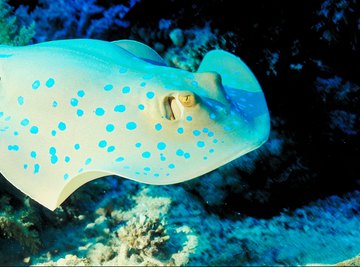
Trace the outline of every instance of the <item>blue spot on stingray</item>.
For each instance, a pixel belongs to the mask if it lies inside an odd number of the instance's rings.
[[[115,148],[114,146],[110,146],[107,148],[107,152],[112,152],[116,149]]]
[[[150,99],[154,98],[155,94],[156,93],[150,91],[146,93],[146,97],[149,99]]]
[[[10,121],[11,120],[11,116],[7,116],[5,119],[5,121]]]
[[[146,82],[141,82],[140,85],[141,87],[145,87],[146,86]]]
[[[27,126],[29,124],[29,120],[26,118],[24,119],[19,123],[23,126]]]
[[[184,158],[186,159],[190,158],[190,154],[188,153],[184,153]]]
[[[77,112],[76,112],[78,117],[82,117],[84,115],[84,111],[80,109],[78,109]]]
[[[51,134],[52,136],[56,136],[57,133],[56,130],[52,130]]]
[[[26,171],[28,167],[28,164],[24,164],[23,167]]]
[[[31,151],[30,154],[31,157],[35,159],[37,157],[37,153],[35,151]]]
[[[186,119],[188,121],[192,121],[192,116],[187,116]]]
[[[95,113],[97,116],[103,116],[105,114],[105,110],[102,108],[96,108]]]
[[[214,151],[214,149],[210,149],[209,152],[209,153],[213,153]]]
[[[219,140],[215,139],[213,141],[214,144],[218,143],[218,141]]]
[[[156,174],[155,172],[154,177],[159,177],[160,176],[157,172]]]
[[[111,91],[113,89],[113,85],[112,84],[108,84],[104,86],[104,90],[107,91]]]
[[[120,72],[122,74],[127,72],[129,70],[127,68],[123,67],[122,66],[119,70],[119,74]]]
[[[149,167],[144,167],[144,171],[150,171],[152,169]]]
[[[57,101],[53,101],[52,106],[52,107],[56,108],[58,105]]]
[[[66,163],[70,162],[70,157],[69,156],[65,156],[64,160]]]
[[[77,95],[81,98],[85,96],[85,94],[84,90],[79,90],[77,93]]]
[[[199,141],[198,140],[197,145],[199,148],[203,148],[205,146],[205,142],[203,141]]]
[[[99,147],[102,148],[106,147],[107,145],[107,144],[106,140],[101,140],[98,144]]]
[[[58,161],[58,157],[56,155],[52,155],[50,160],[52,164],[56,164]]]
[[[205,156],[202,158],[205,160],[209,159]]]
[[[20,106],[24,104],[24,100],[23,96],[19,96],[17,100],[19,105],[20,105]]]
[[[158,132],[159,131],[162,129],[162,125],[159,123],[158,122],[155,126],[155,128]]]
[[[233,129],[229,126],[225,126],[224,129],[226,131],[231,131]]]
[[[192,80],[191,85],[197,87],[198,86],[198,82],[197,81],[193,81]]]
[[[35,134],[36,134],[40,131],[39,130],[37,126],[32,126],[30,129],[30,133]]]
[[[18,151],[19,150],[19,146],[17,145],[9,145],[8,148],[9,151]]]
[[[13,136],[18,136],[20,134],[16,131],[15,130],[13,134],[15,135]]]
[[[194,136],[198,136],[202,133],[198,130],[194,130],[193,132]]]
[[[77,106],[79,101],[75,98],[72,98],[70,102],[71,106],[76,107]]]
[[[119,157],[115,159],[116,162],[120,162],[124,160],[124,157]]]
[[[166,159],[166,158],[162,153],[160,156],[160,160],[163,161],[167,160]]]
[[[69,176],[66,172],[64,175],[64,180],[66,180],[70,177]]]
[[[81,149],[80,148],[80,145],[78,143],[74,145],[74,149],[77,150]]]
[[[183,156],[184,155],[184,151],[182,149],[178,149],[176,152],[176,155],[179,156]]]
[[[134,122],[129,122],[126,124],[126,128],[129,130],[135,130],[137,128],[137,124]]]
[[[145,107],[143,106],[145,105],[139,104],[138,106],[139,110],[144,110]]]
[[[53,78],[49,78],[46,82],[46,86],[49,88],[53,87],[55,83],[55,80]]]
[[[66,124],[63,122],[59,122],[58,126],[59,130],[63,131],[66,130]]]
[[[126,109],[127,108],[123,105],[117,105],[116,107],[115,105],[114,111],[117,112],[124,112]]]
[[[150,158],[151,157],[151,153],[147,151],[146,151],[142,153],[142,157],[145,158]]]
[[[87,158],[85,162],[85,165],[89,165],[92,161],[92,158]]]
[[[212,112],[209,116],[211,120],[212,118],[212,120],[216,119],[216,115],[213,113]]]
[[[0,118],[3,117],[4,113],[2,112],[0,112]]]
[[[179,134],[183,134],[184,133],[184,129],[181,127],[180,126],[177,130],[177,131]]]
[[[208,136],[210,137],[214,136],[214,133],[212,132],[208,132]]]
[[[160,150],[164,150],[166,148],[166,144],[164,142],[160,142],[157,144],[157,148]]]
[[[141,147],[141,143],[136,143],[135,146],[136,148],[140,148]]]
[[[54,147],[50,147],[49,151],[50,155],[55,155],[56,153],[56,148]]]
[[[171,163],[171,164],[168,165],[168,166],[170,169],[174,169],[175,167],[175,165]]]
[[[203,128],[203,132],[206,133],[209,131],[208,128]]]
[[[126,86],[122,88],[122,93],[125,94],[129,93],[130,91],[130,87],[128,86]]]
[[[32,85],[32,89],[37,90],[40,86],[40,81],[39,80],[35,80]]]
[[[110,132],[114,131],[115,127],[113,124],[108,124],[106,127],[106,131],[109,132]]]
[[[34,174],[39,173],[40,169],[40,165],[38,164],[34,164]]]

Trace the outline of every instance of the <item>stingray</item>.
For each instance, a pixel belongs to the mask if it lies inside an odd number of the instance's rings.
[[[244,62],[234,55],[222,50],[214,50],[207,53],[195,73],[168,66],[156,52],[144,44],[129,40],[110,42],[86,39],[54,41],[20,47],[0,46],[0,171],[5,178],[21,191],[52,211],[79,187],[91,180],[110,175],[116,175],[143,183],[161,185],[179,183],[205,174],[259,147],[267,140],[270,129],[269,114],[264,95],[258,81]]]

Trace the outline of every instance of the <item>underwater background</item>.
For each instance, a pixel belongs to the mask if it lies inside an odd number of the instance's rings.
[[[358,0],[270,1],[263,0],[239,1],[240,8],[234,7],[234,1],[218,0],[132,0],[128,1],[64,0],[0,0],[0,44],[24,45],[59,39],[90,38],[106,40],[133,39],[144,43],[155,49],[170,66],[195,71],[206,52],[213,49],[224,49],[240,57],[251,69],[259,81],[266,97],[271,117],[271,131],[269,140],[261,147],[214,171],[199,178],[175,185],[163,186],[146,185],[117,177],[108,177],[95,180],[83,186],[69,197],[59,208],[52,212],[24,195],[0,176],[0,265],[43,265],[58,266],[115,265],[186,266],[213,265],[217,266],[264,265],[296,265],[319,264],[360,265],[360,74],[359,53],[360,31],[360,12]]]

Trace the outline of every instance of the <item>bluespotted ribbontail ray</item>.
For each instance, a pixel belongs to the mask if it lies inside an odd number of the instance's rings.
[[[51,210],[55,209],[74,191],[88,181],[108,175],[116,175],[149,184],[174,184],[197,177],[213,170],[261,146],[268,138],[270,126],[268,109],[261,87],[250,70],[238,57],[221,50],[210,51],[204,58],[197,72],[193,73],[167,66],[162,58],[146,45],[130,40],[111,42],[83,39],[47,42],[23,47],[0,46],[0,172],[17,188]]]

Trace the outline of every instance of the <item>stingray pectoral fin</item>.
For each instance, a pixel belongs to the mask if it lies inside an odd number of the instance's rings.
[[[206,54],[199,67],[197,72],[216,72],[221,75],[223,85],[230,88],[239,89],[251,92],[262,92],[261,88],[257,80],[254,75],[244,62],[238,57],[232,54],[222,50],[212,50]]]
[[[56,197],[51,203],[43,202],[37,201],[40,203],[45,206],[51,210],[55,210],[58,207],[73,193],[79,188],[83,185],[95,179],[111,175],[115,175],[113,174],[115,173],[102,170],[89,170],[79,174],[74,177],[71,177],[67,183],[59,190]]]
[[[111,42],[126,50],[134,55],[139,58],[153,64],[163,66],[167,66],[167,65],[163,58],[154,50],[148,46],[142,43],[132,40],[120,40]]]
[[[217,72],[221,77],[222,85],[227,99],[232,103],[232,110],[237,112],[249,122],[250,122],[254,130],[254,139],[258,140],[258,147],[267,140],[270,130],[270,118],[268,109],[264,94],[259,83],[254,75],[247,65],[238,57],[232,54],[222,50],[212,50],[206,54],[198,69],[198,72]]]

